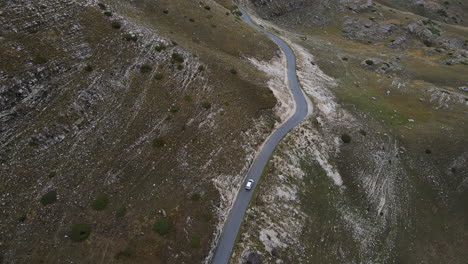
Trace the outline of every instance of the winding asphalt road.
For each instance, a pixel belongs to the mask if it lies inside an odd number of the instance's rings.
[[[303,93],[300,88],[296,74],[296,61],[295,56],[291,48],[280,38],[268,32],[255,24],[246,12],[241,9],[242,15],[242,19],[258,30],[264,33],[276,43],[282,50],[285,54],[287,59],[287,69],[288,83],[294,99],[296,106],[294,114],[274,132],[271,135],[264,144],[254,161],[245,180],[254,179],[257,184],[267,163],[272,153],[281,140],[287,133],[304,119],[308,113],[308,105]],[[216,249],[212,262],[214,264],[223,264],[228,263],[230,256],[246,210],[254,192],[255,184],[250,191],[245,190],[245,181],[238,194],[235,202],[226,222]]]

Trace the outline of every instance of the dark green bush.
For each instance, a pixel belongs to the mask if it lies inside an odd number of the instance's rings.
[[[33,59],[33,63],[37,65],[45,64],[47,61],[47,59],[41,56],[37,56]]]
[[[343,57],[342,60],[344,61],[348,61],[348,58],[347,57]]]
[[[179,44],[175,41],[171,41],[171,42],[173,46],[177,46]]]
[[[101,7],[99,8],[103,10],[106,9],[106,5],[102,3],[98,3],[98,6]]]
[[[361,129],[360,131],[359,129],[359,133],[364,136],[368,135],[367,134],[367,132],[366,131]]]
[[[105,15],[110,17],[111,15],[112,17],[112,13],[109,11],[107,11],[103,13]]]
[[[190,23],[191,22],[195,22],[196,21],[192,18],[189,18]]]
[[[90,225],[86,224],[77,224],[73,225],[69,234],[70,239],[73,241],[77,242],[85,240],[88,238],[91,232],[91,228]]]
[[[164,77],[162,73],[156,73],[155,75],[155,79],[158,80],[162,80]]]
[[[208,109],[212,108],[211,107],[211,103],[204,101],[205,102],[201,102],[203,103],[201,104],[203,108]]]
[[[180,110],[180,106],[176,105],[175,106],[171,106],[170,111],[171,113],[175,113],[179,111]]]
[[[121,23],[117,21],[113,21],[111,24],[112,27],[116,29],[120,29],[121,27]]]
[[[367,60],[364,62],[368,65],[374,65],[374,62],[371,60]]]
[[[205,69],[206,68],[202,65],[201,64],[198,68],[199,71],[204,71]]]
[[[109,199],[107,195],[103,194],[99,196],[92,202],[91,206],[94,210],[99,211],[104,210],[108,204],[109,203]]]
[[[156,51],[160,52],[166,49],[167,47],[162,43],[159,44],[159,45],[155,47]]]
[[[140,72],[142,73],[146,73],[151,72],[152,68],[149,64],[143,64],[140,68]]]
[[[191,200],[194,201],[199,201],[201,197],[201,195],[197,193],[195,193],[191,195]]]
[[[169,12],[169,10],[163,10],[164,15],[165,14],[168,14]]]
[[[173,225],[169,219],[165,218],[161,218],[156,221],[153,227],[153,231],[163,236],[169,233],[173,229]]]
[[[351,141],[351,136],[350,136],[347,134],[343,134],[341,137],[342,141],[345,143],[350,143]]]
[[[207,10],[211,10],[211,7],[207,5],[206,5],[203,7]]]
[[[178,70],[183,70],[184,68],[185,67],[181,64],[180,63],[177,67]]]
[[[426,154],[430,154],[433,152],[429,149],[426,149],[425,152]]]
[[[84,70],[88,72],[92,72],[93,71],[93,67],[92,66],[88,64],[89,65],[85,66]]]
[[[230,73],[235,74],[237,74],[237,71],[235,69],[231,68],[230,71]]]
[[[191,102],[192,101],[192,97],[190,95],[186,95],[185,97],[184,95],[184,100],[187,102]]]
[[[49,204],[51,204],[57,201],[57,194],[56,190],[53,190],[48,192],[41,197],[40,201],[43,206],[45,206]]]
[[[173,53],[172,56],[172,60],[179,63],[183,63],[184,62],[184,58],[181,54],[177,53]]]
[[[116,212],[116,216],[121,217],[125,216],[126,214],[126,209],[125,207],[121,207],[117,209]]]
[[[153,141],[153,147],[158,148],[160,148],[164,146],[165,144],[165,140],[163,138],[159,137],[157,139],[156,137]]]

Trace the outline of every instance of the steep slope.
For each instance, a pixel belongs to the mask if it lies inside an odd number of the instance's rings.
[[[0,142],[0,174],[2,178],[0,204],[0,258],[5,263],[108,263],[125,262],[148,263],[200,263],[205,259],[215,238],[218,225],[230,204],[229,189],[220,193],[215,185],[237,187],[257,147],[269,133],[277,118],[273,110],[276,100],[267,86],[267,77],[248,62],[245,58],[272,59],[278,50],[272,43],[243,24],[229,9],[214,1],[195,2],[191,1],[58,1],[54,0],[12,1],[0,2]]]
[[[467,99],[467,28],[459,25],[449,25],[412,13],[402,5],[397,10],[375,1],[242,1],[259,18],[258,23],[264,27],[290,41],[298,58],[298,77],[305,91],[314,103],[314,114],[284,140],[275,153],[258,187],[255,200],[248,211],[236,249],[231,259],[231,263],[461,263],[468,257],[465,249],[468,244],[468,216],[463,207],[468,193],[467,146],[466,134],[468,130],[466,115]]]

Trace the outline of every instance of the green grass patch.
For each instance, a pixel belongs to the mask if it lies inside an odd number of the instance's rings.
[[[56,190],[52,190],[43,195],[40,200],[41,204],[44,206],[55,203],[57,200],[57,194]]]
[[[350,143],[351,141],[351,136],[345,133],[346,134],[342,134],[341,138],[344,143]]]
[[[237,70],[236,70],[232,68],[230,70],[231,75],[232,74],[237,74]]]
[[[192,100],[192,97],[190,95],[186,95],[185,97],[184,95],[184,101],[189,102],[193,101]]]
[[[115,216],[121,217],[125,216],[127,212],[126,208],[125,207],[121,207],[117,209],[115,213],[117,215]]]
[[[107,195],[103,194],[101,195],[100,195],[91,203],[91,207],[95,210],[97,211],[101,211],[105,209],[107,206],[109,202],[109,199]]]
[[[163,236],[167,235],[170,232],[174,229],[174,227],[172,223],[169,219],[165,218],[160,218],[162,219],[159,219],[155,222],[153,227],[153,231]]]
[[[201,238],[200,237],[195,235],[195,236],[192,237],[190,243],[193,248],[197,248],[200,247]]]
[[[73,225],[69,233],[69,238],[73,241],[78,242],[86,240],[89,236],[91,232],[91,228],[90,225],[86,224],[77,224]]]
[[[156,73],[154,78],[157,80],[162,80],[164,77],[162,73]]]

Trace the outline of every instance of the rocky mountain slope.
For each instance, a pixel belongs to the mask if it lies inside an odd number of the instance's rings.
[[[265,38],[241,23],[230,3],[211,1],[198,2],[186,1],[71,1],[65,0],[9,1],[0,2],[0,173],[2,180],[0,187],[0,263],[201,263],[207,258],[232,199],[232,191],[238,187],[244,173],[258,146],[271,130],[277,118],[273,110],[276,100],[267,86],[267,77],[248,62],[246,58],[269,59],[276,56],[277,48]]]
[[[241,2],[259,17],[258,23],[290,41],[298,58],[298,77],[305,91],[314,103],[314,113],[282,142],[271,160],[257,191],[257,195],[248,212],[231,263],[463,263],[468,256],[465,249],[468,244],[468,216],[462,205],[467,202],[468,183],[466,135],[468,130],[466,115],[468,103],[467,53],[466,2],[459,1],[395,1],[259,1],[254,0]],[[428,11],[434,7],[444,10],[449,18],[441,11]]]

